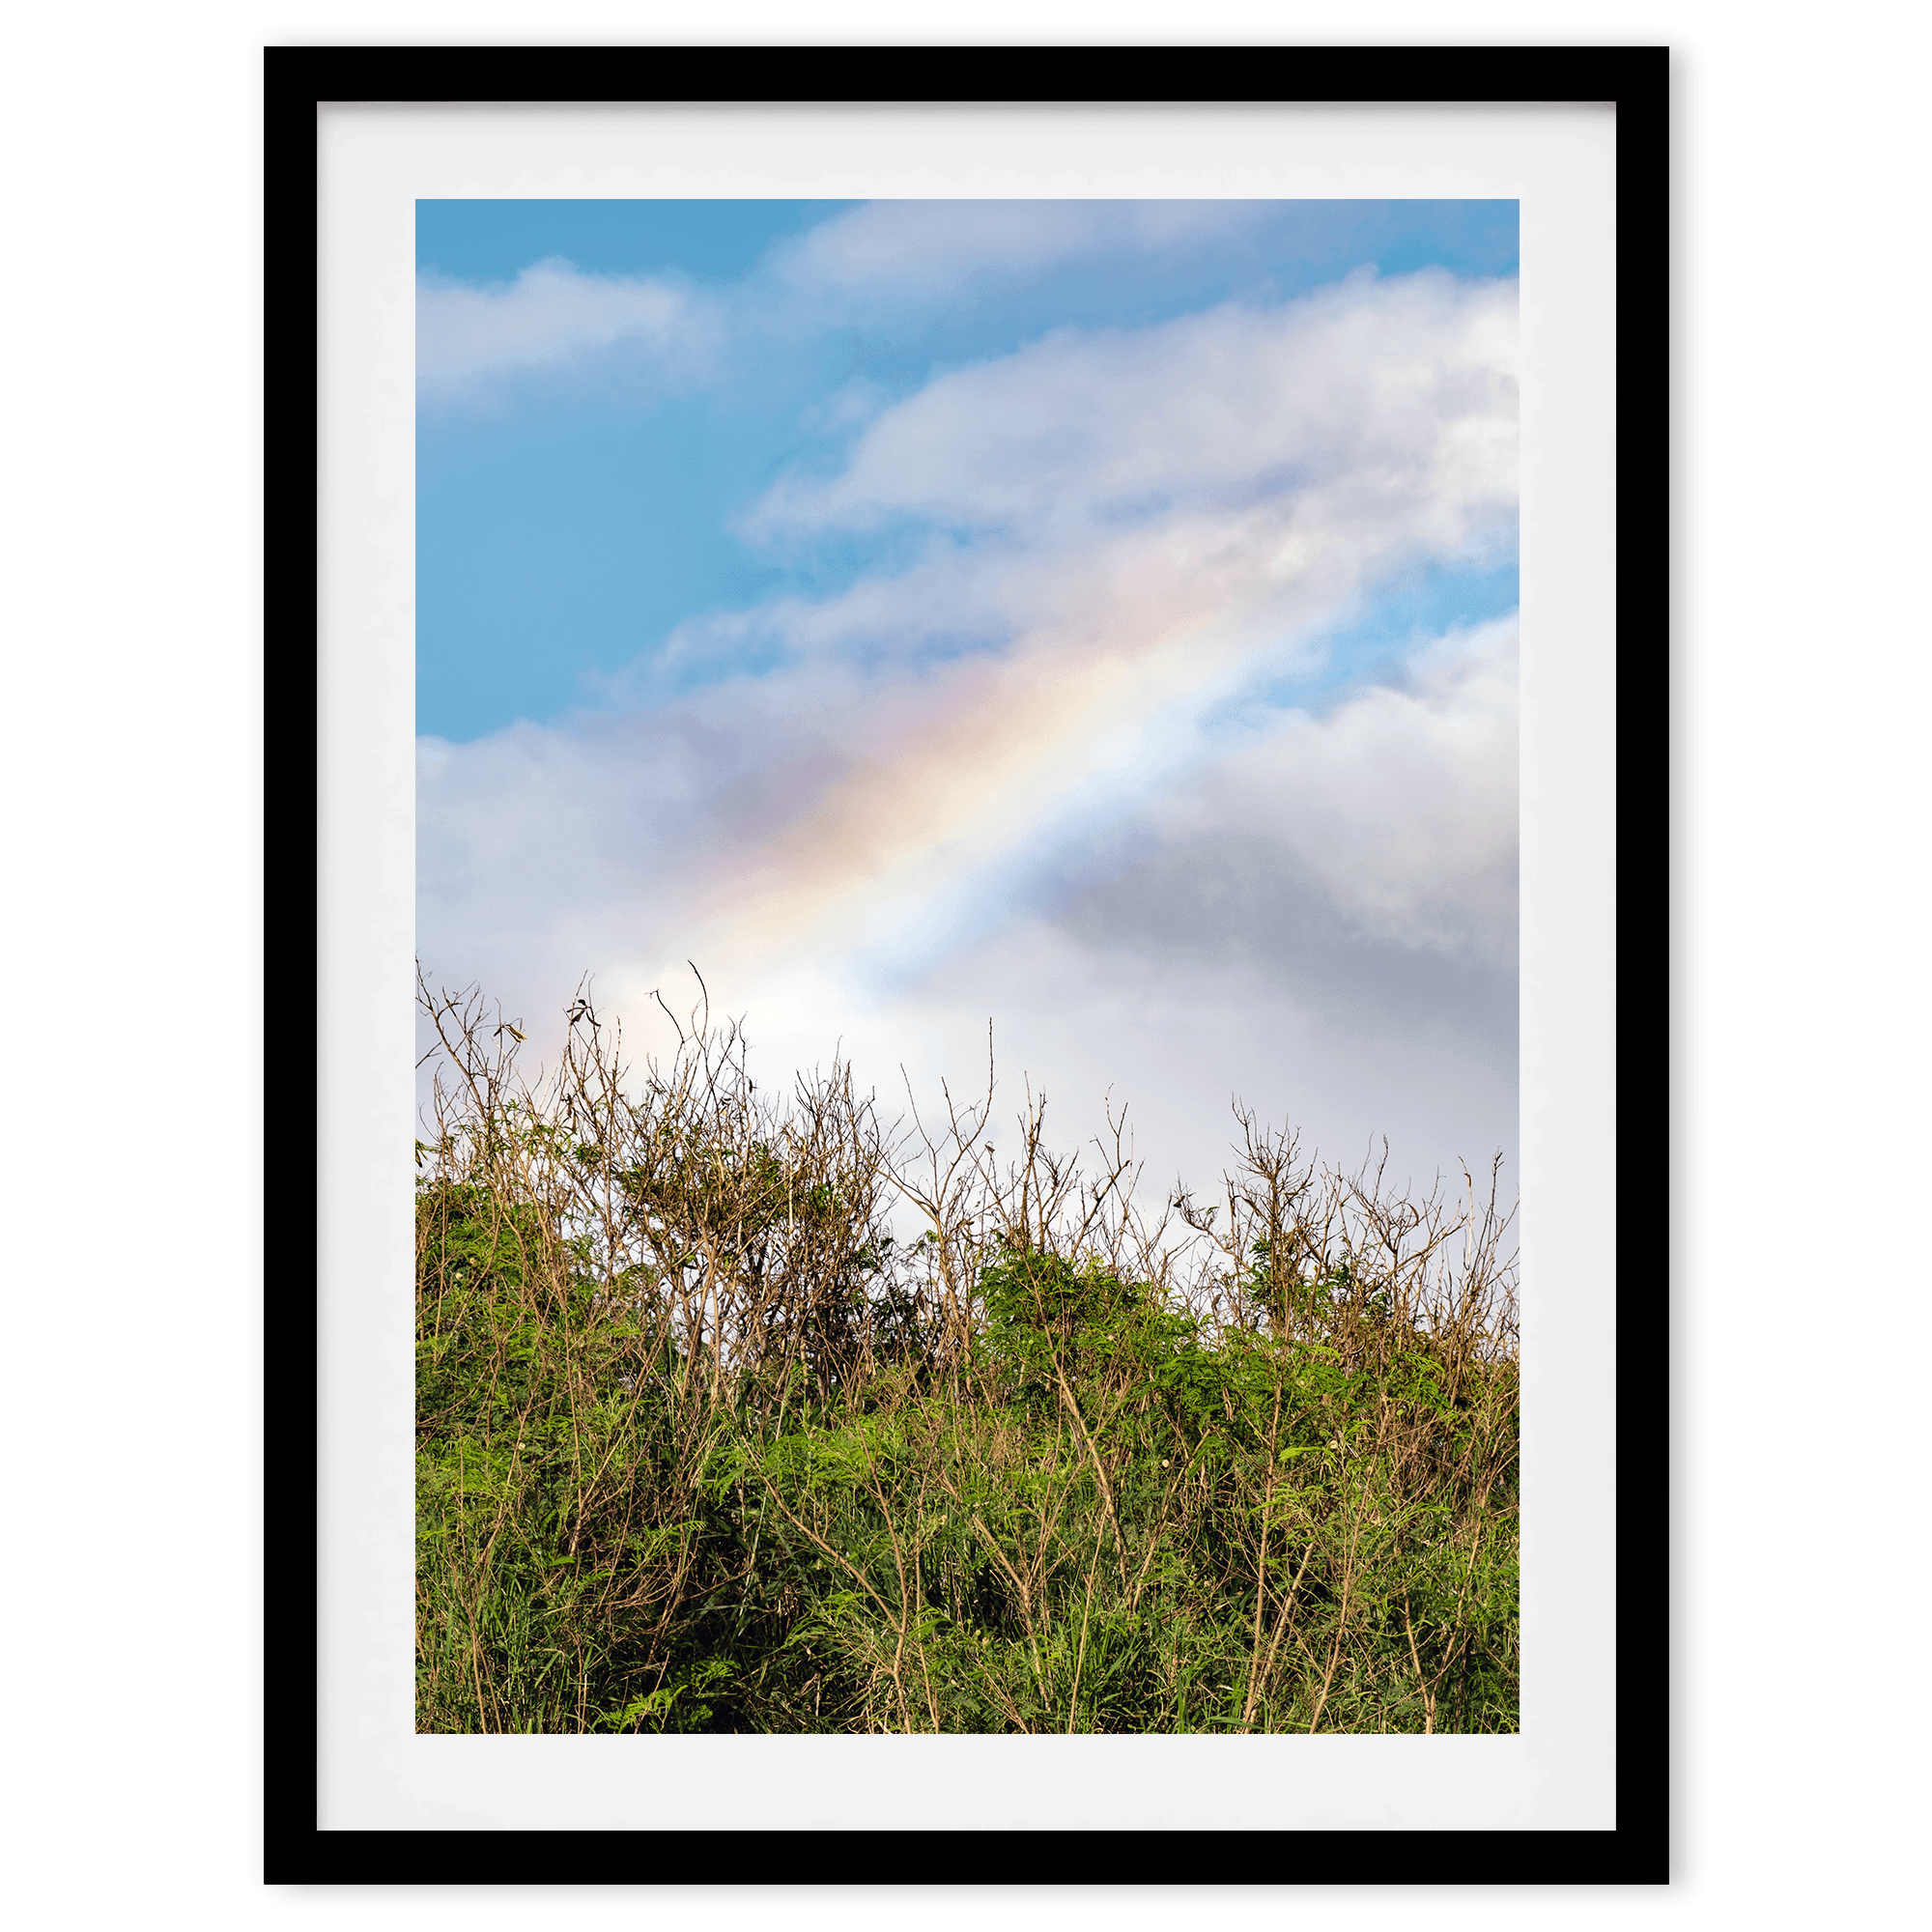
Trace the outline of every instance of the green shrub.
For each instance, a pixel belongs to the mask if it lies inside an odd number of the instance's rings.
[[[982,1153],[989,1095],[935,1135],[883,1130],[841,1068],[777,1104],[751,1084],[737,1032],[694,1025],[673,1062],[634,1082],[585,1005],[558,1072],[534,1094],[476,1002],[424,995],[441,1049],[434,1140],[421,1144],[417,1208],[418,1726],[429,1731],[1510,1731],[1518,1724],[1517,1351],[1508,1220],[1473,1190],[1460,1211],[1315,1170],[1247,1115],[1222,1208],[1179,1198],[1151,1225],[1138,1217],[1119,1144],[1093,1177],[1044,1149],[1037,1106],[1021,1118],[1022,1155],[1002,1175]],[[910,1204],[927,1222],[917,1242],[894,1237],[891,1215]]]

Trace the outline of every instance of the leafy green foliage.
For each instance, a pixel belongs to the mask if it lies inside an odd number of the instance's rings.
[[[1488,1223],[1444,1223],[1360,1187],[1317,1194],[1278,1142],[1249,1143],[1250,1186],[1231,1195],[1230,1227],[1178,1203],[1214,1246],[1190,1287],[1156,1242],[1129,1248],[1119,1222],[1052,1223],[1037,1204],[1060,1199],[1025,1171],[1010,1193],[918,1195],[935,1225],[910,1247],[896,1243],[879,1205],[891,1150],[866,1139],[847,1085],[805,1094],[799,1117],[758,1112],[703,1041],[630,1103],[600,1046],[565,1064],[566,1079],[539,1103],[478,1054],[474,1017],[444,1039],[466,1083],[420,1159],[417,1204],[418,1727],[435,1731],[1509,1731],[1518,1724],[1517,1365],[1508,1276]],[[1461,1227],[1464,1259],[1444,1273],[1442,1245]]]

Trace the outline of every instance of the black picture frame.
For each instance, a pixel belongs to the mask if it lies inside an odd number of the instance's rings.
[[[327,102],[838,101],[1256,101],[1268,87],[1297,103],[1613,102],[1616,110],[1618,753],[1619,797],[1647,799],[1666,766],[1667,714],[1654,691],[1631,703],[1629,627],[1668,607],[1668,48],[1659,47],[904,47],[856,63],[849,48],[275,46],[265,56],[266,597],[273,754],[268,765],[268,904],[278,955],[318,998],[317,794],[318,107]],[[318,1828],[318,1520],[286,1500],[318,1493],[317,1289],[278,1271],[266,1284],[269,1622],[264,1877],[269,1884],[637,1883],[636,1833],[508,1831],[324,1831]],[[1669,1879],[1667,1368],[1644,1309],[1658,1285],[1630,1278],[1644,1244],[1624,1204],[1617,1334],[1632,1339],[1643,1318],[1646,1376],[1617,1378],[1615,1827],[1606,1831],[1476,1831],[1452,1862],[1470,1884],[1658,1884]],[[1444,1883],[1439,1833],[1287,1831],[974,1833],[970,1871],[976,1883],[1149,1884],[1321,1884]],[[1667,846],[1660,807],[1620,806],[1617,843],[1619,1166],[1658,1172],[1658,1122],[1630,1103],[1642,1069],[1660,1072],[1666,1048],[1658,931],[1666,921]],[[826,1861],[826,1883],[894,1882],[961,1869],[946,1832],[862,1833],[861,1856]],[[800,1882],[776,1831],[731,1831],[730,1883]],[[275,1185],[301,1162],[287,1142],[298,1111],[280,1101],[271,1126]],[[853,93],[889,76],[916,83],[918,94]],[[659,1870],[720,1870],[674,1859]]]

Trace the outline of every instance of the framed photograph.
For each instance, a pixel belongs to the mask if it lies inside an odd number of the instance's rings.
[[[1208,1833],[1231,1883],[1664,1883],[1668,1876],[1667,1440],[1654,1280],[1619,1258],[1624,1202],[1660,1169],[1624,1064],[1662,1063],[1661,968],[1632,972],[1634,939],[1664,916],[1662,701],[1618,701],[1667,606],[1667,50],[1661,48],[880,49],[862,71],[898,93],[853,100],[849,49],[271,47],[267,53],[269,656],[293,657],[270,850],[315,838],[316,873],[277,861],[278,927],[317,921],[317,1284],[270,1281],[268,1880],[639,1883],[635,1834],[733,1833],[732,1882],[797,1876],[766,1833],[864,1833],[875,1880],[947,1872],[945,1836],[970,1833],[979,1882],[1176,1883],[1177,1837]]]

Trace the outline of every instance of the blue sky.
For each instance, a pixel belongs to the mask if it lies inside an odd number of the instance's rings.
[[[476,980],[540,1031],[586,972],[626,1015],[692,958],[778,1060],[823,1061],[840,1043],[874,1078],[953,1071],[988,1019],[1082,1128],[1109,1085],[1141,1096],[1154,1165],[1201,1165],[1233,1093],[1345,1151],[1387,1132],[1421,1171],[1515,1146],[1516,211],[1515,203],[419,203],[418,534],[419,936],[426,966],[452,982]]]
[[[600,698],[596,678],[633,668],[695,611],[749,606],[777,587],[825,593],[864,573],[902,531],[780,552],[743,540],[733,517],[791,465],[837,462],[842,436],[822,420],[829,401],[865,384],[876,402],[903,399],[940,372],[1011,353],[1053,328],[1138,327],[1236,298],[1278,301],[1370,263],[1385,275],[1431,266],[1488,275],[1513,272],[1518,249],[1515,203],[1237,204],[1247,221],[1204,223],[1138,249],[1092,250],[1018,276],[980,270],[930,306],[857,306],[819,328],[763,344],[753,367],[733,366],[728,379],[627,391],[620,368],[589,382],[530,371],[499,383],[485,409],[470,396],[423,409],[418,437],[418,729],[462,741],[522,717],[544,719]],[[417,262],[425,277],[500,287],[539,261],[560,257],[588,276],[670,278],[728,302],[756,300],[768,250],[854,206],[832,203],[419,202]],[[1463,615],[1491,615],[1512,604],[1492,578],[1463,589]]]

